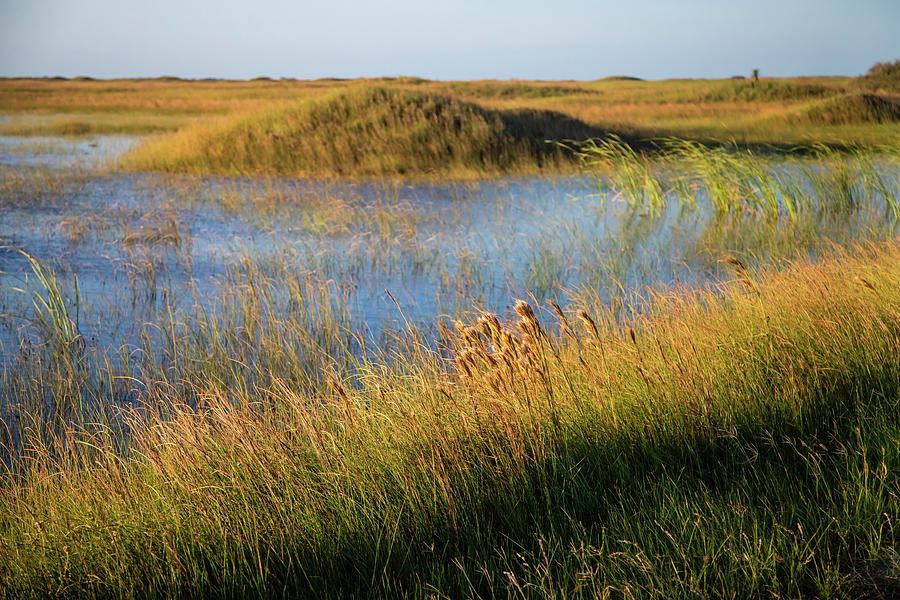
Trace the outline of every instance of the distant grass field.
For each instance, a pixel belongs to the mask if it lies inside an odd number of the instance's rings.
[[[264,122],[309,100],[363,87],[385,89],[443,97],[494,112],[547,111],[582,123],[593,131],[612,132],[629,139],[673,137],[711,143],[727,142],[778,147],[819,143],[837,146],[900,146],[900,99],[891,89],[874,86],[866,80],[840,77],[749,80],[745,79],[640,81],[621,77],[589,81],[431,81],[410,77],[357,80],[319,80],[187,81],[170,78],[113,81],[9,79],[0,80],[0,113],[8,117],[0,122],[0,135],[87,135],[107,133],[147,134],[190,130],[195,139],[198,131],[214,125],[232,131],[249,121]],[[531,156],[541,131],[532,131],[526,155],[506,157],[505,162],[470,163],[463,171],[503,172],[515,165],[514,171],[549,172],[572,167],[564,162],[535,160]],[[224,171],[261,172],[259,164],[240,165],[238,156],[205,163],[212,172],[228,164]],[[278,161],[266,170],[285,174],[302,171],[297,165]],[[170,143],[176,156],[184,150],[184,139],[173,138]],[[176,163],[154,160],[155,168],[177,169]],[[198,170],[202,161],[187,161],[184,170]],[[336,145],[352,145],[352,138],[340,139],[340,133],[334,138]],[[383,170],[368,168],[356,174],[377,174]],[[348,173],[332,163],[326,171]],[[164,141],[154,146],[162,153]],[[384,174],[401,169],[387,168]]]

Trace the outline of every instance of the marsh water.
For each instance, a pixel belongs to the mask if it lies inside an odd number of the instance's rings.
[[[806,256],[840,244],[895,236],[898,227],[877,199],[840,214],[822,213],[795,221],[748,215],[716,215],[698,190],[698,208],[689,211],[674,201],[660,214],[650,214],[622,203],[620,195],[594,176],[515,178],[463,183],[385,183],[177,176],[119,172],[101,167],[137,141],[123,136],[73,140],[50,138],[0,138],[0,315],[0,355],[7,359],[20,351],[24,339],[39,343],[34,301],[46,293],[25,253],[49,267],[85,341],[99,348],[126,348],[159,323],[186,320],[199,313],[214,316],[263,280],[279,311],[301,310],[378,342],[395,331],[410,326],[427,329],[439,321],[479,308],[504,315],[516,298],[565,303],[604,300],[650,286],[693,286],[733,276],[728,266],[719,262],[724,256],[736,256],[751,267]],[[298,307],[297,295],[279,291],[291,286],[308,296],[308,303]]]

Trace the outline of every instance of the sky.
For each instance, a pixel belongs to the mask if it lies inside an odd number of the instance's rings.
[[[433,79],[593,79],[613,75],[629,75],[647,79],[728,77],[760,69],[760,76],[860,75],[876,62],[900,59],[900,0],[383,0],[379,2],[344,0],[0,0],[0,76],[89,76],[98,78],[171,76],[246,79],[259,76],[311,79],[322,77],[418,76]]]

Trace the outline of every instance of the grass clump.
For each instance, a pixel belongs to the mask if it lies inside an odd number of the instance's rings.
[[[879,62],[872,66],[866,74],[857,79],[858,83],[864,88],[875,91],[883,91],[893,93],[900,93],[900,58],[891,62]]]
[[[79,298],[76,280],[74,299],[74,315],[70,314],[69,302],[60,289],[55,272],[27,253],[20,250],[18,251],[27,261],[32,273],[31,282],[26,275],[22,283],[22,287],[11,287],[12,290],[26,295],[31,299],[33,307],[33,316],[30,320],[41,335],[42,341],[56,351],[65,352],[83,342],[78,325]],[[0,251],[8,251],[8,248],[0,246]],[[8,274],[0,270],[0,275]]]
[[[213,126],[195,127],[139,148],[122,162],[129,169],[235,174],[314,176],[370,176],[487,175],[571,168],[576,164],[571,155],[546,141],[570,138],[584,139],[599,132],[576,119],[548,111],[534,110],[496,111],[445,96],[381,87],[357,87],[293,107],[262,112]]]
[[[820,85],[801,83],[793,81],[771,80],[764,80],[758,82],[738,80],[719,85],[701,94],[700,102],[774,102],[826,97],[835,93],[834,89]]]
[[[865,93],[852,93],[835,97],[813,104],[793,119],[797,121],[805,121],[821,125],[847,125],[872,123],[889,124],[900,122],[900,102],[889,97]]]
[[[482,81],[473,81],[471,82],[453,82],[442,85],[436,89],[457,97],[468,98],[500,100],[529,99],[568,97],[577,97],[587,95],[596,95],[601,93],[597,90],[573,84],[567,85],[541,83]]]
[[[771,156],[733,145],[709,146],[683,139],[671,138],[654,141],[654,145],[640,151],[613,135],[601,140],[591,140],[576,146],[574,150],[588,168],[596,173],[601,191],[607,188],[614,193],[613,199],[622,199],[632,208],[657,216],[671,203],[680,203],[683,209],[697,210],[703,197],[719,215],[753,213],[775,219],[785,215],[795,223],[804,215],[855,210],[866,202],[881,206],[895,219],[900,213],[900,198],[892,170],[893,158],[888,149],[879,156],[866,149],[854,148],[841,152],[821,143],[802,149],[806,158],[787,155],[774,162]]]

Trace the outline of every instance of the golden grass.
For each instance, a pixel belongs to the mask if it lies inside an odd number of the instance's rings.
[[[450,96],[378,86],[357,86],[284,108],[263,111],[238,119],[228,119],[189,128],[132,152],[121,162],[127,169],[181,172],[261,175],[326,176],[480,176],[527,172],[576,170],[576,157],[552,142],[568,139],[583,139],[604,133],[559,113],[526,109],[495,111]]]
[[[325,385],[312,394],[280,378],[281,363],[255,364],[261,376],[251,388],[237,388],[203,374],[200,360],[184,360],[186,385],[159,388],[159,402],[120,411],[131,445],[124,453],[113,427],[90,422],[67,429],[68,446],[37,428],[27,430],[28,461],[5,478],[0,503],[2,582],[21,596],[39,597],[61,589],[92,598],[116,588],[122,596],[303,595],[465,595],[461,578],[472,578],[485,598],[515,591],[506,560],[534,563],[541,533],[564,547],[545,565],[553,579],[529,596],[567,595],[584,585],[584,572],[591,572],[601,586],[635,587],[637,597],[713,597],[749,589],[790,597],[811,595],[833,570],[875,573],[897,535],[885,525],[897,519],[896,434],[899,248],[888,245],[755,277],[750,294],[741,283],[702,291],[654,294],[631,309],[630,319],[594,304],[575,311],[550,305],[567,333],[552,335],[533,306],[519,300],[512,321],[485,313],[444,333],[452,363],[415,339],[408,343],[399,367],[365,361],[354,379],[321,372]],[[608,550],[577,559],[578,540]],[[285,322],[268,331],[274,343],[292,336]],[[856,583],[843,578],[834,597],[850,596]],[[621,570],[623,556],[650,566],[643,570]],[[742,280],[750,276],[739,261],[731,260]],[[537,576],[518,563],[518,577]],[[566,561],[577,560],[577,572],[567,572]],[[675,578],[665,571],[678,559]]]
[[[900,100],[868,93],[850,93],[814,103],[804,108],[801,113],[794,117],[799,121],[806,121],[821,125],[862,125],[870,123],[900,125]]]
[[[0,113],[15,116],[0,123],[0,135],[89,135],[101,133],[144,134],[180,130],[189,126],[196,133],[199,122],[222,119],[234,124],[343,90],[373,85],[423,94],[439,94],[496,111],[549,110],[583,122],[593,128],[635,138],[678,137],[697,141],[786,146],[820,142],[844,146],[865,145],[900,146],[900,130],[882,108],[893,101],[882,93],[860,103],[860,83],[850,77],[763,79],[756,85],[747,80],[686,80],[638,81],[617,79],[592,81],[431,81],[409,77],[348,80],[327,79],[314,81],[276,80],[228,81],[160,79],[152,80],[68,80],[0,79]],[[176,143],[183,149],[187,141]]]

